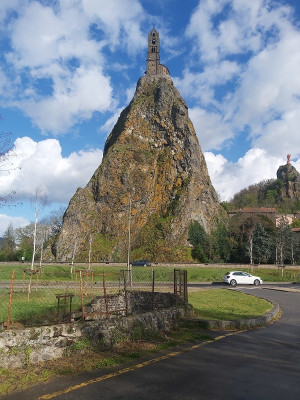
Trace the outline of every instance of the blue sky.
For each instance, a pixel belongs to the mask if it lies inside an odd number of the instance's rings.
[[[37,187],[42,185],[48,197],[48,207],[44,209],[44,214],[61,205],[67,205],[77,187],[85,185],[101,162],[105,140],[122,110],[132,98],[137,81],[145,72],[148,33],[154,24],[161,37],[161,63],[168,66],[173,80],[189,107],[189,112],[206,159],[211,179],[222,200],[229,199],[239,190],[264,179],[275,178],[278,167],[286,162],[286,154],[292,153],[292,163],[300,172],[300,141],[299,136],[300,114],[300,5],[298,0],[187,0],[183,2],[175,0],[60,0],[54,1],[0,0],[0,94],[1,132],[11,131],[15,147],[9,171],[0,164],[0,196],[15,190],[15,201],[23,204],[16,207],[1,207],[0,212],[0,236],[11,221],[15,227],[25,225],[34,218],[30,201]]]

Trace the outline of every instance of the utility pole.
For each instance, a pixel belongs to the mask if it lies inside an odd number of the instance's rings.
[[[132,287],[132,270],[130,264],[130,258],[131,240],[131,215],[132,201],[130,196],[129,205],[129,211],[128,230],[128,250],[127,265],[128,273],[130,281],[130,287]]]
[[[127,265],[129,271],[130,267],[130,255],[131,239],[131,199],[130,197],[129,206],[129,215],[128,232],[128,256]]]

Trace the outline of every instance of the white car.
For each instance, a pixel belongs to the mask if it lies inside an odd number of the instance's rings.
[[[223,278],[223,282],[224,282],[231,285],[231,286],[235,286],[238,284],[248,284],[259,285],[263,283],[262,279],[258,276],[254,276],[246,272],[240,271],[232,271],[226,273]]]

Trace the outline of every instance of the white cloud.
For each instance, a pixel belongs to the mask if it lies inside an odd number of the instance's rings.
[[[217,113],[212,112],[208,112],[204,109],[198,108],[193,108],[189,110],[189,114],[192,121],[199,140],[199,142],[203,150],[215,149],[216,150],[221,149],[224,142],[234,137],[233,131],[230,125],[226,123],[221,115]]]
[[[2,237],[9,225],[12,224],[12,225],[14,229],[28,225],[30,222],[30,221],[23,217],[21,217],[9,216],[4,214],[0,214],[0,237]]]
[[[114,0],[106,1],[84,0],[70,1],[63,0],[51,3],[32,1],[17,3],[13,3],[15,12],[7,26],[5,33],[9,35],[11,49],[5,49],[6,70],[0,71],[1,81],[0,90],[4,97],[0,104],[4,107],[16,107],[22,110],[43,132],[64,133],[75,124],[91,117],[94,111],[104,112],[111,111],[118,105],[113,99],[113,91],[109,75],[105,70],[110,67],[107,61],[107,50],[125,49],[131,55],[140,51],[146,44],[145,35],[140,32],[140,24],[145,18],[145,12],[137,0]],[[0,7],[0,17],[7,15],[8,7]]]
[[[144,47],[146,42],[145,38],[140,29],[140,22],[144,20],[146,14],[138,0],[112,0],[99,2],[98,0],[82,0],[82,5],[84,13],[89,17],[91,21],[98,23],[101,28],[105,31],[107,40],[113,48],[119,45],[125,46],[128,52],[132,53]]]
[[[17,192],[14,198],[16,200],[22,199],[22,201],[31,198],[36,187],[41,185],[45,188],[48,198],[48,204],[55,203],[64,203],[68,202],[78,186],[85,186],[95,170],[101,163],[103,154],[102,150],[98,149],[87,151],[80,151],[72,153],[67,157],[62,157],[62,150],[59,141],[55,139],[48,139],[36,142],[28,137],[18,138],[15,142],[15,153],[20,156],[13,158],[14,168],[9,174],[1,176],[1,187],[0,196],[13,191]]]
[[[278,4],[274,7],[271,0],[254,0],[250,1],[238,0],[201,0],[196,10],[191,17],[190,22],[186,30],[186,35],[190,38],[195,39],[195,51],[199,51],[199,56],[204,62],[214,63],[222,60],[225,56],[230,55],[243,54],[249,52],[256,53],[264,47],[266,42],[272,42],[280,33],[289,27],[287,20],[290,16],[291,12],[291,8]]]
[[[184,70],[182,78],[174,78],[174,83],[184,97],[193,98],[205,105],[213,104],[215,107],[220,108],[219,101],[215,99],[215,94],[217,87],[224,86],[238,75],[242,68],[235,62],[225,60],[217,64],[208,66],[204,68],[203,72],[198,73],[192,72],[188,69]],[[223,95],[224,97],[226,90]]]
[[[11,0],[9,1],[1,1],[0,4],[0,20],[1,22],[6,18],[8,13],[13,10],[18,9],[20,10],[22,7],[22,3],[24,6],[25,1],[15,0]],[[2,27],[3,29],[3,25],[0,24],[0,31]]]
[[[268,155],[264,150],[257,148],[253,148],[246,153],[244,157],[240,158],[236,163],[229,162],[226,158],[219,154],[216,155],[210,152],[204,153],[208,169],[213,185],[220,196],[222,200],[228,200],[233,197],[233,195],[242,189],[247,187],[252,184],[258,183],[266,179],[276,179],[276,173],[279,166],[286,164],[286,159]]]
[[[21,15],[10,24],[10,32],[12,43],[12,52],[7,55],[10,61],[14,61],[14,66],[18,68],[25,67],[35,68],[51,64],[69,60],[75,57],[84,62],[95,62],[100,60],[99,52],[103,45],[102,41],[98,42],[89,38],[89,21],[86,15],[82,11],[80,6],[74,7],[74,5],[62,7],[58,11],[37,2],[30,2]]]
[[[102,74],[101,70],[95,66],[85,68],[83,67],[77,69],[75,73],[71,74],[67,77],[55,79],[54,95],[40,99],[34,99],[21,101],[16,103],[22,109],[32,118],[42,131],[50,130],[54,133],[62,132],[70,128],[73,124],[82,120],[90,118],[95,111],[105,111],[109,109],[112,103],[112,90],[109,79]]]
[[[231,102],[228,106],[234,114],[233,118],[235,125],[248,125],[251,129],[251,135],[255,145],[262,146],[269,152],[279,155],[283,151],[289,151],[288,147],[293,148],[297,155],[300,154],[298,133],[299,129],[300,91],[300,76],[299,72],[300,58],[300,33],[295,31],[275,45],[262,51],[250,61],[247,70],[243,73],[241,85],[234,94]],[[278,141],[282,142],[279,148]]]
[[[207,150],[218,149],[229,145],[237,132],[247,132],[249,143],[254,149],[261,148],[268,154],[279,159],[285,157],[287,153],[292,153],[296,159],[300,154],[299,142],[300,104],[300,75],[299,71],[300,59],[300,31],[293,21],[291,7],[268,0],[255,0],[247,2],[243,0],[201,0],[198,7],[190,18],[190,22],[186,30],[186,36],[193,42],[195,56],[190,58],[190,66],[184,70],[183,79],[176,79],[177,87],[192,101],[191,113],[201,145]]]

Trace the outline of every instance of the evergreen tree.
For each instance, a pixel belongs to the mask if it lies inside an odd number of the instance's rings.
[[[210,259],[215,262],[225,262],[229,260],[232,247],[233,247],[233,242],[230,238],[226,227],[223,223],[219,223],[217,227],[212,233],[211,238],[212,246],[212,250],[211,254]]]
[[[272,251],[273,241],[271,237],[266,231],[263,225],[262,224],[258,224],[255,228],[253,236],[253,256],[254,262],[259,263],[267,263],[271,257],[272,255]]]
[[[190,224],[189,231],[188,241],[193,245],[192,253],[192,257],[200,262],[204,262],[205,263],[209,261],[210,245],[209,235],[205,231],[198,221],[194,221]]]
[[[13,223],[10,223],[3,236],[3,247],[5,247],[9,249],[12,253],[15,249],[15,241],[14,230],[12,224]]]
[[[246,215],[236,215],[230,219],[229,224],[229,232],[231,239],[235,244],[232,248],[230,260],[232,262],[248,262],[253,263],[253,246],[254,232],[258,224],[262,225],[267,233],[272,237],[274,229],[274,225],[272,221],[268,218],[264,216],[260,215],[254,215],[250,216]]]
[[[291,255],[291,260],[293,264],[300,264],[300,234],[297,232],[292,232],[292,236]]]
[[[0,259],[2,261],[13,261],[14,259],[14,254],[16,245],[15,242],[14,230],[12,225],[10,222],[10,224],[4,233],[3,238],[1,242]]]

